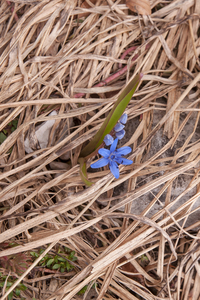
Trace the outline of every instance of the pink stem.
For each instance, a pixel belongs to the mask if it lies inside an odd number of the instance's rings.
[[[123,74],[127,72],[127,70],[128,66],[126,65],[125,67],[121,68],[122,66],[121,62],[119,65],[119,70],[117,72],[110,76],[106,79],[93,86],[94,87],[102,87],[114,80],[116,79]],[[128,49],[122,54],[121,59],[123,59],[129,52],[134,51],[137,47],[138,46],[133,46]],[[86,94],[84,93],[78,93],[74,95],[74,98],[80,98],[84,96]],[[132,59],[132,64],[131,62],[130,66],[131,68],[134,62],[138,57],[140,55],[136,54]],[[149,46],[151,45],[150,43],[146,45],[145,50],[146,50],[151,47]]]
[[[127,70],[128,66],[126,65],[125,67],[121,68],[122,64],[119,64],[119,70],[117,72],[110,76],[106,79],[93,86],[94,87],[102,87],[114,80],[116,79],[123,74],[127,72]],[[137,47],[138,46],[133,46],[128,49],[122,54],[121,59],[122,59],[130,52],[136,49]],[[80,98],[84,96],[86,94],[84,93],[78,93],[74,95],[74,98]],[[139,55],[137,53],[132,59],[132,64],[131,62],[130,66],[131,68],[133,64],[136,59],[137,59]],[[150,47],[150,43],[146,45],[145,50],[146,50]]]
[[[93,86],[94,87],[102,87],[106,85],[112,81],[116,79],[123,74],[127,72],[127,70],[128,66],[126,64],[126,66],[122,68],[115,73],[104,80]],[[84,93],[79,93],[74,95],[74,98],[80,98],[84,96],[86,94]],[[135,55],[132,60],[132,62],[130,66],[131,68],[134,62],[134,60],[136,60],[138,56],[139,55]]]
[[[137,49],[137,46],[133,46],[133,47],[128,48],[122,55],[120,58],[120,59],[124,59],[128,53],[129,53]],[[119,68],[122,68],[122,63],[119,63]]]
[[[15,21],[17,22],[19,19],[17,14],[15,12],[14,17]],[[10,1],[6,1],[9,6],[11,5],[11,2]],[[10,9],[12,13],[14,10],[14,8],[12,7]]]

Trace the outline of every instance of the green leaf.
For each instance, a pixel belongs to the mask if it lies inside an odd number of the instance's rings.
[[[20,290],[24,291],[28,289],[27,288],[24,284],[20,284],[20,287],[19,285]]]
[[[65,262],[67,260],[63,258],[61,258],[63,257],[58,257],[58,261]]]
[[[38,257],[40,256],[35,252],[30,252],[31,255],[37,258]]]
[[[140,81],[141,77],[141,75],[136,75],[135,77],[126,87],[120,94],[118,99],[99,130],[88,145],[81,151],[80,157],[84,158],[88,156],[96,150],[102,143],[105,136],[106,135],[111,132],[111,131],[114,127],[125,110],[132,97],[133,93],[134,93]]]
[[[18,129],[17,128],[18,122],[18,120],[16,119],[12,121],[12,125],[14,130]]]
[[[92,288],[96,288],[97,284],[96,281],[92,286]]]
[[[54,259],[52,258],[48,260],[46,265],[47,265],[48,268],[54,261]]]
[[[73,262],[77,260],[78,259],[75,255],[72,259]]]
[[[20,292],[22,292],[18,289],[15,289],[15,294],[18,296],[20,296]]]
[[[87,179],[87,172],[86,163],[84,159],[85,158],[79,158],[80,168],[80,174],[82,181],[88,186],[90,186],[94,183],[90,181]]]
[[[83,295],[86,291],[88,286],[87,285],[83,287],[77,294],[79,295]]]
[[[0,132],[0,144],[4,142],[5,141],[7,137],[6,136],[3,132]]]
[[[141,257],[140,257],[142,261],[148,261],[149,260],[147,256],[145,255],[141,255]]]
[[[57,264],[53,265],[52,269],[55,270],[60,268],[60,264]]]
[[[75,251],[71,251],[70,256],[69,254],[69,259],[72,259],[74,257],[75,253]]]
[[[8,300],[12,300],[13,296],[13,290],[8,296]]]
[[[60,272],[63,273],[65,272],[65,268],[63,267],[61,267]]]
[[[7,281],[6,287],[11,287],[13,283],[14,282],[11,282]]]
[[[65,263],[67,271],[69,271],[75,268],[74,267],[73,265],[72,265],[68,262],[66,262],[66,265]]]

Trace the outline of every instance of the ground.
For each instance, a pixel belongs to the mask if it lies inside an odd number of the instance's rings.
[[[0,204],[0,275],[1,299],[61,300],[82,299],[149,299],[198,300],[200,295],[199,246],[200,206],[200,126],[199,119],[200,55],[199,1],[185,0],[161,1],[157,0],[125,1],[102,0],[94,1],[71,0],[9,1],[2,0],[0,7]],[[89,165],[100,157],[96,150],[83,159],[84,148],[99,130],[118,98],[136,76],[140,78],[137,88],[125,110],[128,116],[125,137],[119,141],[118,147],[129,146],[132,152],[126,157],[134,162],[130,165],[120,165],[120,177],[116,180],[107,166],[94,170]],[[86,164],[88,180],[82,175],[87,173],[82,167],[83,160]]]

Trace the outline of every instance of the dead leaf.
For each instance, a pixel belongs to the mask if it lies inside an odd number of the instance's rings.
[[[130,278],[135,280],[144,286],[145,286],[145,283],[143,275],[139,274],[138,270],[129,262],[127,263],[126,264],[121,266],[120,269],[121,269],[126,272],[131,273],[134,275],[127,274],[126,276]],[[123,257],[118,261],[121,263],[125,261],[126,259],[127,258]]]
[[[127,6],[130,10],[139,14],[146,15],[150,15],[151,13],[151,9],[149,0],[126,0],[126,4]]]
[[[85,9],[90,8],[91,8],[91,6],[87,1],[85,1],[81,4],[81,8],[87,8]],[[88,12],[84,12],[86,13],[82,13],[78,15],[78,18],[86,17],[89,16],[90,13]],[[90,2],[91,4],[95,4],[96,2],[96,0],[90,0]],[[102,5],[106,5],[106,2],[103,2]]]

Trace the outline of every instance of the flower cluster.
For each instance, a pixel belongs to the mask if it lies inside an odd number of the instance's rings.
[[[128,116],[127,115],[125,112],[120,118],[118,122],[115,126],[114,129],[116,137],[117,138],[120,140],[124,137],[125,133],[125,132],[124,128],[127,121]],[[113,137],[109,134],[108,134],[104,137],[104,141],[106,145],[106,146],[110,146],[114,141]]]
[[[125,147],[120,148],[116,150],[116,147],[118,142],[118,138],[116,138],[112,144],[110,148],[110,150],[102,148],[97,152],[104,157],[91,165],[91,168],[98,168],[103,167],[107,165],[109,166],[110,170],[116,179],[120,178],[119,177],[119,171],[118,164],[129,165],[133,163],[133,161],[125,158],[121,156],[124,155],[128,154],[131,152],[131,148],[127,146]]]
[[[116,149],[119,138],[120,139],[124,136],[125,132],[123,128],[127,120],[127,114],[123,114],[119,121],[115,127],[115,130],[117,138],[114,140],[112,136],[108,134],[105,136],[104,141],[106,145],[107,146],[111,145],[110,150],[102,148],[97,152],[104,157],[92,164],[91,163],[91,168],[98,168],[103,167],[107,165],[109,166],[110,170],[116,179],[120,178],[119,177],[119,171],[118,164],[129,165],[133,163],[133,161],[125,158],[123,156],[128,154],[131,152],[131,148],[126,146],[127,147],[122,147],[118,149]]]

